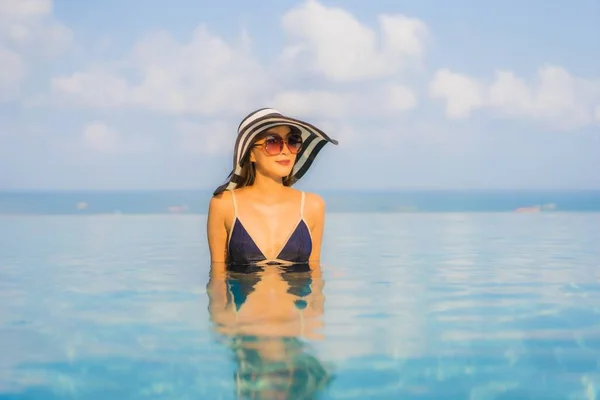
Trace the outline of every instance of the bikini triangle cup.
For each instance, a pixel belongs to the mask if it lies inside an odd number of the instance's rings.
[[[252,265],[267,260],[265,253],[260,249],[239,218],[237,211],[237,204],[234,192],[231,191],[234,208],[234,222],[229,236],[228,251],[228,265]],[[299,264],[308,262],[312,249],[312,241],[308,227],[305,222],[303,216],[305,194],[303,191],[300,208],[300,217],[299,221],[291,232],[275,259]]]

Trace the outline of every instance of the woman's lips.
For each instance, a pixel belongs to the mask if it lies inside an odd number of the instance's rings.
[[[291,160],[282,160],[278,161],[275,161],[281,165],[285,166],[289,165],[290,161]]]

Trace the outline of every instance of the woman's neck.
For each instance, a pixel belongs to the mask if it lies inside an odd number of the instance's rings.
[[[287,188],[283,184],[281,178],[274,179],[274,178],[266,176],[260,174],[256,174],[254,181],[252,185],[252,190],[261,195],[261,197],[270,198],[277,198],[283,195]]]

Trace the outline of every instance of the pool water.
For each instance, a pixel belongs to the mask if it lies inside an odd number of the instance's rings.
[[[327,218],[321,273],[290,273],[272,269],[251,275],[227,274],[210,266],[205,234],[205,215],[0,216],[0,399],[233,399],[237,398],[300,399],[600,399],[600,213],[332,213]]]

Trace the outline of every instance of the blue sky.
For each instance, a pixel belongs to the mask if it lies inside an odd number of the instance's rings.
[[[0,189],[123,189],[214,188],[224,180],[231,167],[231,153],[238,123],[250,111],[267,105],[317,124],[341,142],[339,146],[327,146],[299,185],[308,189],[383,189],[600,188],[600,52],[596,51],[600,30],[600,1],[584,0],[569,4],[559,0],[518,2],[442,1],[267,1],[258,8],[249,2],[172,0],[168,6],[157,0],[88,2],[65,0],[0,0],[0,153]]]

